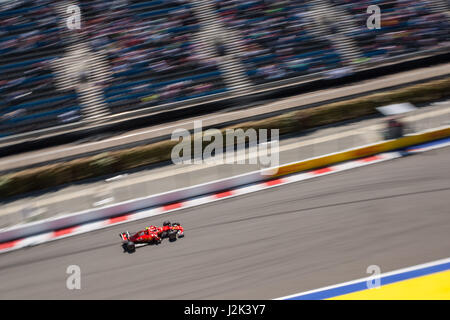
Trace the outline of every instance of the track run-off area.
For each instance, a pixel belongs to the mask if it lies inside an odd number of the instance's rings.
[[[367,266],[378,265],[382,273],[449,257],[450,250],[450,148],[447,147],[264,190],[249,194],[111,227],[2,254],[0,258],[0,299],[262,299],[272,299],[366,277]],[[162,225],[163,220],[179,221],[185,229],[185,237],[172,243],[165,241],[160,245],[142,247],[132,254],[123,253],[118,235],[122,231],[136,231],[150,224]],[[81,269],[81,288],[77,290],[66,289],[67,267],[75,264]]]

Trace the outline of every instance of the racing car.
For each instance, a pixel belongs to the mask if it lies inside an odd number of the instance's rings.
[[[125,252],[131,253],[135,251],[137,245],[156,244],[156,245],[161,243],[162,239],[167,238],[172,242],[178,238],[182,238],[184,235],[184,230],[182,226],[178,223],[171,223],[170,221],[166,221],[163,223],[163,227],[159,227],[152,225],[147,227],[143,230],[137,232],[132,235],[128,231],[120,233],[120,236],[122,240],[122,246]]]

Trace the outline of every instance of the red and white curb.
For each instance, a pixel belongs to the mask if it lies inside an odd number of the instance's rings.
[[[0,253],[4,253],[26,247],[41,244],[47,242],[97,230],[120,224],[151,217],[179,210],[193,207],[213,202],[259,191],[283,185],[297,182],[359,167],[384,161],[402,157],[401,152],[389,152],[334,165],[322,168],[278,178],[254,184],[209,195],[194,198],[154,208],[131,213],[99,221],[89,223],[49,232],[12,241],[6,242],[0,244]]]

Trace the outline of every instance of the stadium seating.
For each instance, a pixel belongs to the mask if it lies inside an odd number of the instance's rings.
[[[86,41],[91,52],[101,53],[107,60],[112,76],[100,84],[106,104],[112,113],[162,105],[225,92],[229,90],[224,80],[222,57],[209,57],[202,52],[198,43],[200,23],[194,12],[191,0],[76,0],[81,9],[83,29],[79,30],[75,41]],[[0,2],[0,137],[56,126],[81,120],[81,106],[76,90],[57,90],[53,61],[65,55],[66,43],[62,37],[61,18],[56,11],[56,0],[10,0]],[[311,0],[210,0],[227,30],[232,32],[242,50],[236,57],[241,61],[245,72],[254,86],[335,69],[344,66],[344,59],[337,48],[333,46],[332,39],[324,36],[313,15]],[[434,4],[429,1],[397,0],[328,0],[328,4],[342,9],[353,26],[347,36],[354,39],[356,45],[366,59],[379,60],[450,44],[450,26],[447,17],[431,10]],[[373,4],[379,5],[382,12],[382,29],[370,30],[366,27],[367,7]],[[90,92],[82,92],[82,97],[91,96]]]
[[[191,4],[185,0],[128,1],[128,5],[119,1],[94,1],[80,0],[81,8],[86,20],[85,31],[93,49],[106,51],[113,74],[113,79],[103,84],[105,99],[113,113],[204,96],[227,91],[226,87],[215,59],[207,58],[196,53],[192,35],[199,30],[199,24],[192,11]]]
[[[369,58],[382,59],[403,54],[411,53],[435,47],[446,42],[450,42],[450,24],[444,14],[436,14],[431,11],[431,3],[424,1],[402,0],[331,0],[335,5],[340,6],[346,10],[350,16],[355,18],[355,24],[359,27],[347,35],[354,38],[361,49],[365,57]],[[378,5],[381,10],[381,29],[368,29],[366,25],[367,15],[366,10],[369,5]]]
[[[80,119],[81,108],[75,91],[58,91],[55,86],[55,76],[50,64],[52,60],[64,55],[64,46],[60,36],[58,24],[59,20],[52,5],[53,1],[49,0],[27,0],[11,2],[8,7],[0,7],[0,137],[26,132],[77,121]]]
[[[216,8],[222,20],[228,27],[238,30],[244,39],[244,53],[241,58],[246,68],[247,74],[255,84],[267,83],[271,81],[285,79],[339,67],[341,66],[341,59],[338,53],[327,39],[315,37],[311,32],[312,22],[308,14],[310,7],[309,1],[303,0],[281,1],[270,0],[243,1],[223,0],[215,0]]]

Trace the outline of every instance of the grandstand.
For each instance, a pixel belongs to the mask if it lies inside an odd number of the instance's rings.
[[[261,0],[238,1],[234,0],[109,0],[12,0],[0,2],[0,140],[26,133],[32,135],[41,130],[71,124],[97,123],[133,111],[170,109],[174,105],[192,105],[200,101],[211,101],[219,96],[225,99],[238,95],[248,95],[261,90],[270,90],[282,83],[293,83],[322,77],[325,73],[344,68],[363,69],[366,63],[382,64],[388,59],[400,59],[406,55],[417,55],[435,50],[448,52],[450,37],[447,5],[441,0],[424,1],[396,0],[293,0],[289,1]],[[66,9],[67,5],[77,5],[81,8],[82,20],[81,30],[65,30]],[[366,26],[366,7],[372,4],[380,5],[382,15],[382,29],[369,31]],[[85,68],[88,73],[87,83],[83,83],[77,75]]]
[[[3,8],[0,15],[0,137],[36,130],[52,126],[56,126],[80,120],[81,108],[76,90],[57,90],[55,83],[55,73],[51,66],[51,62],[62,57],[65,53],[65,46],[61,36],[61,31],[59,25],[59,18],[52,5],[53,1],[49,0],[33,1],[18,1],[15,6]]]
[[[111,7],[107,1],[80,1],[82,10],[85,15],[86,23],[85,31],[93,50],[105,50],[113,73],[113,79],[104,84],[104,91],[106,102],[113,113],[170,102],[178,101],[225,91],[226,87],[216,61],[212,58],[204,57],[197,51],[191,36],[200,29],[198,20],[193,13],[191,4],[187,1],[132,1]]]
[[[216,1],[216,6],[222,20],[227,27],[238,29],[243,40],[243,46],[240,58],[245,66],[247,76],[251,79],[254,84],[259,84],[303,75],[330,69],[342,67],[342,63],[340,55],[327,38],[315,36],[312,31],[314,24],[312,17],[306,13],[311,10],[312,5],[307,1],[302,0],[292,1],[246,1],[240,2],[229,0]]]
[[[384,59],[388,57],[417,52],[450,42],[450,26],[446,15],[444,6],[439,10],[429,2],[425,1],[413,1],[409,0],[403,1],[373,1],[363,0],[357,1],[333,0],[334,4],[344,10],[355,19],[355,28],[347,30],[348,36],[353,37],[366,58],[380,59]],[[371,4],[376,4],[380,7],[382,14],[381,29],[375,29],[369,30],[365,26],[366,17],[364,9]]]

